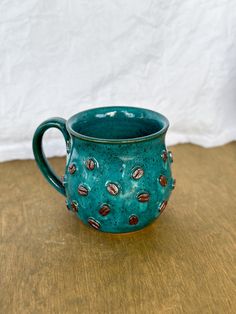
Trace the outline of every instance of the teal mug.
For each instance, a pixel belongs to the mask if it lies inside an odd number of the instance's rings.
[[[116,233],[132,232],[143,228],[149,224],[161,214],[165,208],[175,183],[171,173],[171,164],[173,160],[171,152],[166,150],[165,137],[169,124],[168,120],[159,113],[146,109],[131,107],[116,106],[99,108],[83,111],[73,116],[67,121],[61,118],[53,118],[41,123],[34,134],[33,143],[33,150],[36,162],[43,175],[54,188],[66,197],[67,208],[75,212],[83,222],[100,231]],[[42,148],[42,140],[44,132],[50,128],[56,128],[61,131],[66,141],[67,153],[65,174],[61,180],[54,172],[48,163]]]

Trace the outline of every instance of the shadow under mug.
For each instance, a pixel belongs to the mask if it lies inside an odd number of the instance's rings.
[[[141,229],[150,223],[162,213],[166,206],[171,193],[175,185],[175,181],[172,177],[171,166],[173,159],[171,152],[166,150],[165,137],[169,124],[168,120],[161,114],[147,109],[132,107],[114,106],[116,107],[104,107],[87,110],[74,115],[67,121],[61,118],[52,118],[41,123],[35,132],[33,140],[33,150],[36,162],[43,175],[54,188],[66,197],[67,208],[75,212],[82,221],[96,229],[106,232],[119,233],[135,231]],[[56,175],[48,163],[42,148],[42,140],[44,132],[50,128],[56,128],[60,130],[65,138],[67,150],[65,175],[62,180]]]

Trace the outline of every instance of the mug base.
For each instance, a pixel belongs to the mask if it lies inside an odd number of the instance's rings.
[[[95,229],[96,231],[104,233],[120,235],[123,234],[133,234],[141,231],[144,229],[145,229],[152,224],[158,219],[160,215],[159,216],[154,218],[147,223],[148,224],[137,226],[138,225],[132,227],[134,227],[132,230],[129,226],[127,227],[112,229],[110,229],[98,228],[96,224],[95,226],[88,223],[84,223],[79,217],[77,217],[84,225],[91,229]]]

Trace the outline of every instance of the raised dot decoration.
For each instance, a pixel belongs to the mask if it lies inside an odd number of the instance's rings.
[[[145,192],[138,194],[138,201],[143,203],[144,202],[148,202],[150,197],[149,193]]]
[[[69,204],[67,200],[66,199],[65,203],[68,210],[70,210]]]
[[[116,182],[106,182],[106,188],[110,195],[116,196],[120,191],[120,185]],[[144,171],[142,167],[138,166],[132,169],[131,176],[132,180],[137,180],[141,179],[144,175]],[[106,204],[102,204],[98,210],[98,214],[100,214],[103,218],[110,214],[111,210],[110,205]],[[84,164],[88,171],[92,171],[96,168],[97,164],[95,158],[87,158]],[[138,194],[137,197],[138,202],[142,203],[146,203],[150,201],[150,196],[149,192],[143,191]],[[90,190],[85,183],[78,186],[78,194],[84,197],[88,195]],[[161,156],[164,163],[165,163],[169,160],[171,163],[173,160],[172,153],[165,150],[163,150]],[[90,226],[98,230],[101,226],[100,222],[93,218],[94,217],[89,217],[87,221]],[[78,213],[78,202],[74,200],[69,203],[66,203],[68,209],[74,211],[72,212]],[[137,225],[139,221],[138,215],[132,214],[128,221],[130,225]],[[168,179],[165,175],[161,174],[159,177],[159,182],[161,186],[166,187],[168,183]],[[164,211],[167,205],[167,201],[165,200],[161,202],[158,208],[160,215]],[[74,174],[76,171],[76,166],[73,162],[68,166],[68,170],[70,174]],[[171,179],[171,186],[173,190],[175,186],[175,179]],[[64,177],[62,177],[60,181],[64,182]]]
[[[117,184],[113,183],[108,183],[107,186],[107,191],[112,195],[117,195],[119,192],[119,188]]]
[[[87,196],[89,191],[88,192],[88,187],[87,189],[84,185],[80,184],[78,188],[78,191],[79,195],[83,196]]]
[[[105,204],[103,205],[102,205],[99,211],[99,214],[103,216],[105,216],[109,214],[110,213],[110,209],[109,205]]]
[[[160,174],[159,180],[159,184],[160,182],[161,186],[166,187],[168,182],[167,178],[165,177],[167,176],[161,175]]]
[[[71,204],[71,208],[74,212],[78,212],[78,203],[76,201],[72,201]]]
[[[162,202],[159,208],[159,212],[162,213],[165,209],[167,205],[168,202],[166,200]]]
[[[70,164],[68,168],[68,170],[70,174],[74,174],[76,170],[76,168],[75,164]]]
[[[173,179],[172,182],[172,189],[174,189],[176,185],[176,179]]]
[[[100,229],[100,223],[93,218],[91,216],[89,219],[88,217],[88,222],[90,225],[92,227],[97,230]]]
[[[173,155],[171,151],[168,151],[168,154],[170,162],[173,163]]]
[[[136,215],[131,215],[129,218],[129,224],[132,225],[136,225],[137,224],[139,219],[138,218]]]
[[[91,171],[94,170],[94,169],[96,165],[95,161],[93,160],[95,159],[90,158],[86,160],[86,165],[87,169]]]
[[[166,160],[167,162],[168,156],[167,151],[165,150],[164,150],[161,155],[161,157],[165,164]]]
[[[132,178],[135,180],[137,180],[141,178],[144,174],[144,170],[140,167],[139,167],[135,169],[134,170],[132,174]]]

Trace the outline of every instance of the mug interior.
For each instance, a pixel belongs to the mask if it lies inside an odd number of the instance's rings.
[[[168,129],[168,120],[162,115],[151,110],[133,107],[102,107],[81,112],[75,115],[68,120],[67,125],[68,131],[74,135],[88,140],[99,141],[111,140],[112,141],[125,141],[145,139],[150,136],[162,134]]]

